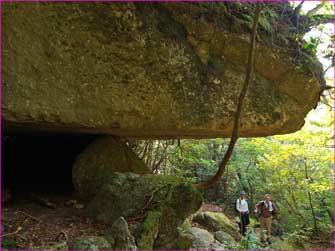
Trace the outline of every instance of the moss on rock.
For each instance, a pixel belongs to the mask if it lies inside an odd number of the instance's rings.
[[[160,219],[162,215],[161,212],[157,211],[150,211],[147,216],[142,225],[142,229],[141,238],[139,241],[139,249],[146,250],[152,250],[154,247],[154,243],[158,235],[159,231]]]
[[[77,158],[74,164],[73,171],[73,183],[76,190],[83,199],[89,200],[95,195],[102,185],[106,183],[114,172],[131,172],[135,174],[139,174],[150,173],[150,169],[145,164],[119,137],[113,136],[102,136],[97,139],[86,148]],[[123,177],[119,176],[117,177],[120,179]],[[117,182],[122,182],[121,180]]]
[[[173,176],[153,175],[148,174],[140,176],[136,176],[132,173],[116,173],[109,175],[109,182],[106,183],[87,206],[88,213],[97,220],[104,223],[111,224],[119,217],[122,216],[129,219],[138,217],[140,215],[147,214],[146,219],[142,226],[141,238],[143,247],[148,247],[153,244],[155,248],[163,248],[178,238],[179,233],[177,227],[191,214],[196,212],[200,207],[202,203],[202,193],[193,185],[178,177]],[[153,232],[149,231],[149,226],[154,226]],[[158,227],[158,235],[156,235],[156,227]]]
[[[67,242],[61,242],[54,244],[50,245],[36,246],[29,248],[32,250],[68,250],[69,248]],[[15,249],[17,249],[16,247]]]
[[[105,237],[109,242],[112,249],[117,250],[137,250],[137,247],[134,238],[131,234],[128,228],[128,224],[124,218],[122,217],[121,217],[115,221],[112,226],[105,231]]]
[[[233,224],[229,218],[222,213],[212,212],[201,212],[193,218],[193,221],[196,222],[212,231],[216,232],[217,231],[223,231],[234,237],[235,241],[236,240],[240,239],[239,229]]]
[[[210,246],[215,243],[214,242],[215,240],[212,234],[206,230],[200,228],[194,227],[193,227],[188,230],[188,232],[193,236],[192,249],[203,250],[210,249]]]
[[[73,241],[69,242],[68,243],[69,250],[110,250],[111,248],[110,244],[109,243],[105,238],[97,236],[82,236]]]

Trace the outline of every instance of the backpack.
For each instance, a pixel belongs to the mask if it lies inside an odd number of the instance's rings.
[[[239,212],[237,208],[237,203],[239,199],[240,201],[240,198],[237,198],[234,202],[234,208],[236,213],[240,213]]]

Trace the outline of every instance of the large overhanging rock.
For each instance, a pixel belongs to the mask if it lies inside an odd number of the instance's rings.
[[[230,136],[239,93],[244,80],[252,12],[252,4],[231,3],[227,4],[150,3],[3,3],[3,90],[2,113],[5,132],[37,130],[41,131],[104,134],[143,138],[205,138]],[[298,53],[296,44],[288,32],[294,28],[291,24],[279,19],[283,3],[267,5],[267,11],[272,11],[268,21],[265,13],[261,18],[258,40],[255,51],[254,77],[249,89],[242,114],[240,136],[262,136],[288,133],[300,129],[308,112],[318,103],[322,78],[320,65],[312,57],[302,52]]]

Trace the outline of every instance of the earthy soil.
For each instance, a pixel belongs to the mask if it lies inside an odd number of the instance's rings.
[[[36,195],[27,194],[23,195],[21,194],[18,198],[14,198],[2,205],[2,237],[3,243],[11,243],[13,249],[17,248],[20,249],[30,249],[35,246],[47,245],[63,241],[72,240],[81,236],[93,236],[101,235],[106,226],[94,223],[84,214],[83,204],[71,196],[67,195],[52,195],[44,196],[40,194]]]

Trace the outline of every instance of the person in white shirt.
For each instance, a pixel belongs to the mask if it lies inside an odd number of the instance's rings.
[[[249,217],[249,212],[247,199],[245,197],[246,194],[245,191],[241,191],[240,193],[240,197],[236,200],[236,210],[239,214],[240,220],[240,226],[241,232],[244,236],[246,233],[246,226],[249,225],[250,222]]]

